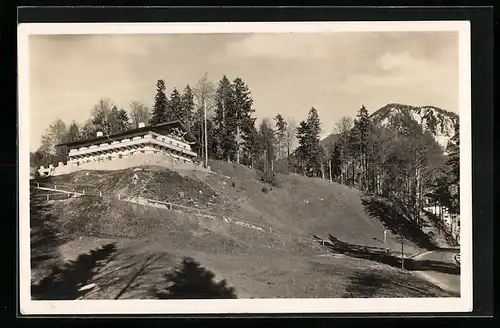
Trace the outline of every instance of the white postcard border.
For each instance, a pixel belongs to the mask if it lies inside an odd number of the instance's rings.
[[[192,23],[40,23],[18,24],[18,66],[19,160],[19,253],[20,273],[19,277],[20,309],[22,314],[187,314],[295,313],[360,313],[367,312],[376,313],[427,312],[431,313],[446,312],[467,312],[472,310],[472,182],[471,121],[470,26],[469,21],[426,21],[404,22],[395,21],[391,22],[274,22]],[[461,230],[460,234],[461,246],[461,298],[421,298],[339,299],[247,299],[225,300],[94,300],[62,301],[32,301],[30,294],[30,280],[29,170],[29,78],[28,74],[29,52],[29,35],[58,34],[152,34],[175,33],[291,33],[364,32],[383,32],[386,31],[421,31],[457,31],[459,35],[459,52],[460,138]]]

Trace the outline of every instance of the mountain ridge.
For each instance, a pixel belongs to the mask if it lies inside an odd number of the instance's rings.
[[[401,113],[409,115],[423,127],[423,128],[431,133],[438,144],[445,150],[449,140],[455,135],[459,122],[459,115],[453,112],[448,111],[438,107],[429,105],[423,106],[415,106],[396,103],[389,103],[370,114],[369,117],[374,122],[386,126],[394,116]],[[337,133],[332,133],[321,140],[321,144],[324,148],[332,144],[338,137]]]

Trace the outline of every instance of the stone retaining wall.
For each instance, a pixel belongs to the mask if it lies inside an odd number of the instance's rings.
[[[202,164],[189,163],[185,163],[181,161],[177,161],[168,155],[162,154],[139,154],[123,158],[119,158],[97,162],[90,162],[79,164],[68,162],[65,166],[62,162],[57,166],[50,165],[48,168],[41,167],[38,171],[41,176],[54,176],[68,174],[80,170],[119,170],[132,167],[153,165],[154,166],[161,166],[172,169],[191,169],[203,171],[207,171]]]

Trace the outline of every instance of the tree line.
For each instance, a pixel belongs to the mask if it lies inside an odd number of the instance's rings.
[[[276,173],[293,173],[326,179],[371,193],[397,199],[405,213],[419,224],[420,213],[425,199],[430,198],[446,206],[454,213],[458,213],[459,203],[459,128],[444,153],[431,134],[407,114],[398,114],[385,126],[374,123],[365,107],[360,108],[355,118],[344,117],[337,122],[333,140],[326,145],[320,138],[321,122],[317,111],[314,107],[309,110],[307,117],[297,125],[292,118],[285,118],[281,113],[271,118],[264,118],[257,124],[252,96],[249,87],[240,76],[231,80],[225,75],[215,84],[205,75],[192,87],[188,84],[181,93],[175,86],[168,95],[166,81],[158,79],[152,109],[137,101],[131,101],[129,111],[118,109],[110,99],[102,99],[91,109],[89,119],[81,125],[73,121],[68,127],[61,119],[51,124],[43,136],[40,148],[29,155],[33,167],[66,160],[64,150],[57,149],[56,144],[95,137],[97,130],[107,135],[137,127],[140,122],[153,125],[180,119],[201,143],[194,149],[202,160],[205,156],[203,144],[207,130],[208,157],[212,159],[232,161],[263,171],[262,179],[271,183],[276,183]]]

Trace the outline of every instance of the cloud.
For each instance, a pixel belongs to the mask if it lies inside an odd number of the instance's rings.
[[[331,57],[332,53],[328,43],[317,42],[325,37],[321,35],[299,34],[283,34],[254,34],[240,41],[234,42],[227,44],[225,50],[228,55],[246,58],[267,58],[290,59],[299,59],[303,60],[312,59],[326,59]]]
[[[338,117],[354,113],[362,103],[371,108],[378,108],[390,102],[399,102],[419,105],[430,104],[453,110],[457,101],[458,58],[457,37],[432,33],[335,33],[313,34],[298,33],[286,34],[220,34],[127,35],[37,36],[30,40],[30,121],[34,122],[30,131],[31,147],[36,147],[44,130],[53,120],[60,118],[67,122],[82,121],[88,117],[88,112],[100,97],[109,97],[119,106],[127,109],[128,103],[135,99],[151,106],[154,96],[156,79],[166,79],[168,92],[175,86],[182,88],[188,83],[192,85],[207,71],[215,83],[225,73],[229,78],[242,77],[250,88],[258,117],[272,116],[278,112],[301,121],[312,105],[318,109],[322,121],[328,129]]]
[[[385,53],[376,59],[376,63],[381,69],[387,71],[408,69],[409,70],[418,70],[424,66],[422,61],[414,58],[407,52],[401,52],[399,53]]]
[[[386,52],[378,57],[375,61],[376,68],[369,72],[365,72],[349,75],[340,86],[344,91],[355,90],[365,87],[406,88],[423,88],[417,92],[423,92],[434,93],[439,91],[443,85],[448,85],[457,81],[458,75],[458,63],[452,61],[448,64],[442,60],[430,60],[423,57],[417,58],[413,56],[408,52],[402,52],[394,53]]]

